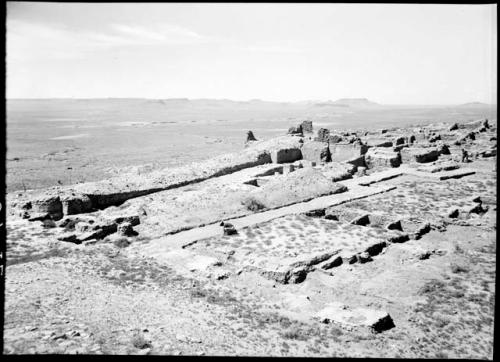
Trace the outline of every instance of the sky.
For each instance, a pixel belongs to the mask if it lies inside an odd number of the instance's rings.
[[[7,68],[6,87],[7,98],[195,98],[221,98],[237,100],[261,99],[271,101],[332,100],[340,98],[366,98],[382,104],[459,104],[469,102],[497,103],[497,30],[496,5],[358,4],[303,4],[145,3],[49,3],[7,2],[6,64]]]

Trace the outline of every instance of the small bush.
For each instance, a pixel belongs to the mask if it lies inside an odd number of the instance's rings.
[[[129,239],[125,237],[124,237],[117,239],[112,243],[116,246],[120,248],[124,248],[129,246],[131,243]]]
[[[454,249],[455,253],[459,254],[463,254],[464,252],[464,250],[456,243],[454,247]]]
[[[151,346],[150,342],[145,339],[143,334],[139,332],[137,332],[132,336],[131,340],[132,344],[135,348],[142,349],[151,348]]]
[[[207,296],[206,292],[203,290],[199,288],[197,288],[195,289],[190,291],[191,296],[195,298],[202,298]]]
[[[448,354],[442,351],[440,351],[436,354],[436,358],[439,359],[448,359]]]
[[[282,337],[288,339],[300,340],[304,341],[309,339],[309,335],[308,337],[301,329],[297,328],[289,328],[289,329],[285,331],[282,333]]]
[[[419,293],[420,295],[429,293],[437,291],[445,287],[445,284],[442,282],[438,280],[432,280],[424,285],[419,291]]]
[[[464,266],[463,266],[456,264],[452,264],[451,267],[451,271],[456,274],[459,273],[466,273],[470,270]]]
[[[258,211],[263,209],[266,207],[262,203],[255,198],[253,197],[249,197],[243,201],[243,204],[248,210],[253,211]]]

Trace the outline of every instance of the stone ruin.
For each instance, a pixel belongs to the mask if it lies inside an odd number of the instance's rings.
[[[305,224],[310,217],[316,219],[324,232],[309,236],[303,250],[291,250],[291,245],[272,245],[276,241],[270,240],[249,253],[234,253],[230,256],[239,269],[256,271],[273,282],[285,285],[303,283],[314,270],[329,274],[344,266],[366,264],[373,260],[392,244],[421,239],[426,234],[441,227],[437,222],[430,222],[420,215],[404,215],[379,201],[377,211],[358,205],[353,206],[352,199],[364,191],[368,195],[376,190],[377,172],[401,168],[408,172],[440,180],[446,177],[463,176],[462,164],[454,159],[465,147],[480,158],[496,157],[496,142],[491,147],[493,128],[487,121],[438,128],[430,126],[411,130],[387,129],[377,132],[339,132],[320,127],[315,138],[304,135],[313,133],[312,121],[304,121],[298,126],[291,128],[286,135],[270,140],[257,140],[249,130],[245,149],[237,154],[223,155],[187,166],[153,173],[147,178],[141,177],[124,180],[119,178],[55,189],[40,193],[28,192],[17,201],[13,210],[28,221],[42,221],[43,227],[64,230],[58,240],[79,244],[94,243],[109,236],[116,238],[134,238],[140,235],[140,228],[152,214],[147,208],[136,213],[120,208],[126,201],[256,168],[254,173],[249,172],[239,186],[246,192],[244,216],[269,211],[278,211],[288,206],[324,197],[345,197],[342,202],[350,202],[347,207],[340,205],[319,207],[284,218],[290,225]],[[329,303],[314,315],[323,323],[360,324],[352,320],[359,320],[377,332],[392,328],[394,324],[389,313]],[[181,246],[184,251],[194,252],[210,241],[212,250],[224,250],[231,241],[253,241],[233,225],[232,221],[220,223],[220,236]],[[446,219],[466,223],[471,215],[483,215],[489,208],[479,198],[465,202],[463,207],[453,207],[446,211]],[[213,219],[172,231],[172,235],[198,227],[221,221],[215,209]],[[281,230],[283,218],[270,221],[261,228]],[[350,242],[346,246],[328,236],[334,232]],[[364,229],[376,231],[361,240],[355,235]],[[338,221],[334,230],[331,221]],[[291,239],[283,236],[280,241]]]

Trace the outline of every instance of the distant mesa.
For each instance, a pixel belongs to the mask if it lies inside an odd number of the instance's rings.
[[[349,106],[350,105],[342,104],[336,104],[336,103],[332,101],[329,101],[325,102],[319,102],[314,104],[315,107],[341,107],[348,108]]]
[[[159,100],[163,103],[187,103],[191,101],[187,98],[171,98],[167,99]]]
[[[332,103],[340,105],[346,105],[350,107],[360,107],[375,106],[379,106],[379,104],[371,101],[365,98],[343,98],[338,100]]]
[[[492,105],[480,102],[469,102],[467,103],[466,103],[458,105],[458,107],[465,108],[482,107],[489,107]]]
[[[314,104],[316,106],[320,106],[347,107],[354,108],[373,107],[380,106],[380,104],[371,101],[365,98],[342,98],[335,101],[319,102]]]

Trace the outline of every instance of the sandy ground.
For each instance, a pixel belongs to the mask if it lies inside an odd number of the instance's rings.
[[[191,100],[150,100],[134,99],[124,100],[8,100],[6,105],[7,125],[7,192],[100,180],[125,172],[132,167],[152,167],[156,169],[184,165],[190,162],[204,160],[217,155],[242,150],[249,127],[258,139],[268,139],[285,133],[288,128],[307,119],[312,120],[316,127],[343,129],[398,127],[442,121],[457,121],[462,122],[483,117],[496,118],[496,108],[432,107],[378,107],[374,109],[354,109],[338,107],[260,102],[243,102]]]
[[[200,235],[189,243],[170,244],[153,230],[147,235],[147,223],[138,224],[139,235],[127,237],[114,235],[76,245],[56,239],[65,232],[62,227],[44,228],[41,221],[31,222],[9,215],[7,226],[8,232],[5,304],[4,353],[123,354],[271,356],[454,358],[492,359],[496,260],[496,175],[493,158],[478,158],[467,164],[475,173],[456,179],[440,180],[430,174],[393,172],[393,178],[385,171],[343,181],[352,190],[385,188],[386,192],[370,194],[366,198],[351,200],[343,193],[314,200],[275,210],[288,211],[265,219],[265,213],[251,215],[255,222],[239,226],[236,234]],[[395,325],[377,334],[357,317],[347,324],[318,317],[332,302],[344,305],[346,311],[369,310],[371,314],[386,313]],[[194,215],[200,199],[236,183],[242,187],[247,171],[199,183],[185,193],[191,197],[178,196],[185,202],[185,216]],[[354,223],[342,218],[335,220],[328,217],[345,209],[368,214],[370,223]],[[150,199],[133,199],[123,205],[129,207],[135,202],[163,204],[167,216],[169,201],[166,193]],[[375,223],[379,220],[402,221],[403,231],[387,230],[384,224]],[[420,238],[400,237],[428,224]],[[221,203],[216,218],[235,205]],[[181,204],[172,204],[171,215],[182,214]],[[288,273],[298,273],[299,278],[281,278]],[[478,196],[484,210],[475,212]],[[325,212],[311,213],[311,204]],[[450,217],[450,210],[459,209],[459,216]],[[340,205],[332,201],[343,197],[345,202]],[[369,179],[370,186],[357,185]],[[340,255],[342,263],[332,263]]]

